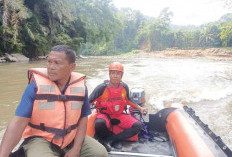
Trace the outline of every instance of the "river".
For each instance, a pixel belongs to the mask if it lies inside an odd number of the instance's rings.
[[[123,81],[127,83],[130,88],[137,87],[143,87],[146,92],[146,104],[150,109],[152,113],[162,108],[167,104],[174,102],[182,103],[195,109],[197,115],[201,118],[203,122],[208,124],[211,129],[224,140],[224,142],[232,148],[232,60],[219,60],[203,58],[173,58],[151,57],[128,57],[118,58],[90,58],[77,60],[77,66],[76,71],[87,75],[87,84],[89,93],[95,88],[97,84],[101,83],[104,79],[108,79],[108,65],[113,61],[119,61],[124,64],[125,70]],[[35,61],[37,62],[23,63],[10,63],[0,64],[0,128],[1,134],[14,114],[16,108],[19,103],[24,90],[28,82],[27,77],[27,69],[34,67],[46,67],[46,61]]]

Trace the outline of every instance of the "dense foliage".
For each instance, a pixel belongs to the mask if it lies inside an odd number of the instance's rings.
[[[0,55],[6,53],[21,53],[31,58],[47,54],[52,46],[59,44],[66,44],[71,46],[75,49],[77,53],[87,55],[114,55],[132,51],[136,49],[141,49],[146,51],[161,50],[168,48],[188,49],[193,48],[222,47],[232,47],[232,14],[225,15],[217,21],[197,27],[183,27],[171,25],[172,13],[168,8],[164,8],[156,19],[145,16],[138,11],[133,10],[129,8],[125,8],[120,10],[114,7],[111,0],[0,0]],[[231,0],[226,0],[227,6],[232,6]]]

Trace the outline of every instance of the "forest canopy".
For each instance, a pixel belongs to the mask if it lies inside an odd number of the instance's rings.
[[[115,55],[124,53],[139,49],[147,51],[162,50],[168,48],[189,49],[215,47],[232,47],[232,14],[226,14],[216,21],[199,26],[175,26],[171,24],[173,14],[169,8],[164,8],[156,18],[149,17],[136,10],[129,8],[117,9],[113,4],[111,0],[0,0],[0,55],[7,53],[20,53],[30,58],[35,58],[41,55],[46,55],[52,46],[59,44],[64,44],[72,46],[75,51],[79,54],[90,55]],[[232,7],[231,0],[224,0],[228,7]]]

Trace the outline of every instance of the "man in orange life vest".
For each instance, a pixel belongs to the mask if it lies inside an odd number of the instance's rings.
[[[134,108],[138,108],[141,113],[147,112],[147,108],[140,107],[131,101],[129,97],[129,90],[128,85],[121,81],[124,71],[122,64],[118,62],[114,62],[110,64],[109,70],[109,74],[110,80],[106,80],[101,84],[96,87],[89,97],[90,104],[95,104],[98,111],[97,117],[95,121],[95,131],[97,136],[109,152],[112,146],[118,149],[122,148],[120,141],[123,140],[136,141],[138,138],[138,134],[142,128],[141,123],[136,119],[130,115],[123,112],[128,104]],[[107,139],[103,141],[101,139]]]
[[[20,140],[22,135],[25,139],[23,146],[17,152],[29,157],[56,157],[60,156],[69,157],[104,157],[108,156],[105,147],[92,138],[85,135],[86,131],[88,116],[91,112],[88,97],[87,88],[85,85],[85,75],[72,71],[76,68],[75,58],[76,60],[75,53],[69,46],[62,45],[58,45],[53,47],[48,57],[47,68],[36,68],[29,70],[28,74],[29,80],[29,84],[24,93],[21,101],[15,112],[15,116],[10,123],[5,133],[0,146],[0,157],[8,157],[10,153]],[[11,156],[18,156],[14,152]]]

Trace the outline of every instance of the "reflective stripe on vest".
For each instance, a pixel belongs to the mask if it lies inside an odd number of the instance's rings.
[[[63,148],[72,142],[75,137],[77,130],[77,125],[81,114],[81,110],[83,103],[85,95],[85,88],[84,75],[78,73],[72,72],[70,82],[63,96],[56,84],[48,79],[46,69],[39,69],[34,69],[29,71],[29,78],[30,82],[35,81],[38,90],[37,91],[35,101],[34,100],[32,115],[29,123],[22,137],[27,138],[33,136],[40,136],[53,143]]]

